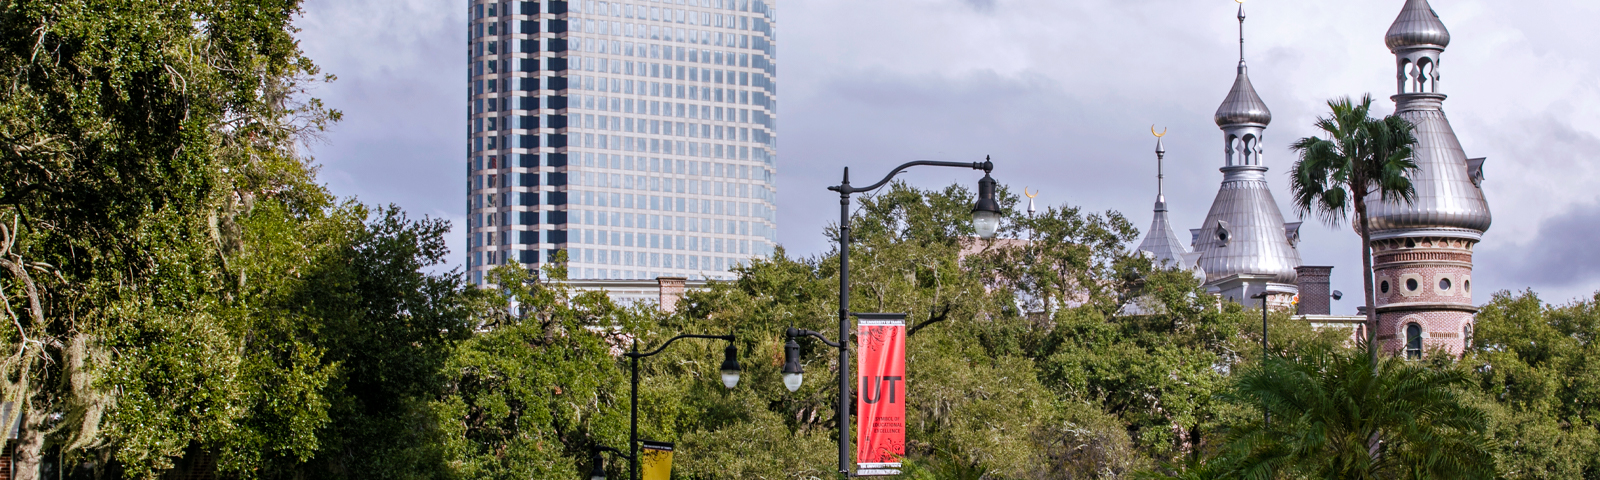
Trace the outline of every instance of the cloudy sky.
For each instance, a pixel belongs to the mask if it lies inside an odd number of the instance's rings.
[[[1180,235],[1201,223],[1221,179],[1222,137],[1210,118],[1233,81],[1238,53],[1236,3],[1229,0],[778,0],[779,144],[779,241],[793,253],[810,256],[828,249],[821,229],[836,216],[836,196],[824,189],[849,165],[861,176],[880,175],[900,162],[916,159],[975,161],[992,155],[1000,182],[1042,191],[1039,202],[1120,211],[1147,227],[1156,184],[1151,123],[1167,129],[1167,197]],[[1600,164],[1595,163],[1600,122],[1600,36],[1591,32],[1600,4],[1591,0],[1432,0],[1453,37],[1439,70],[1446,111],[1469,157],[1488,157],[1485,188],[1496,220],[1475,255],[1480,304],[1492,290],[1534,288],[1546,301],[1561,302],[1600,291]],[[300,23],[303,49],[337,80],[314,91],[346,116],[312,151],[322,165],[322,177],[337,194],[460,222],[465,217],[466,0],[308,0]],[[1292,140],[1312,134],[1311,125],[1330,97],[1374,93],[1381,114],[1393,112],[1394,62],[1381,40],[1403,0],[1249,0],[1246,54],[1253,84],[1275,114],[1265,144],[1272,189],[1285,206]],[[1335,313],[1353,314],[1360,289],[1359,240],[1348,227],[1333,229],[1308,218],[1300,248],[1305,265],[1334,265],[1334,287],[1354,295],[1336,304]],[[917,186],[976,185],[973,172],[933,169],[904,176]]]

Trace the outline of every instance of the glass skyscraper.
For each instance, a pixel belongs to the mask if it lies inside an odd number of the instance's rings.
[[[485,270],[513,261],[536,268],[567,252],[570,279],[646,279],[667,275],[699,279],[730,278],[729,270],[753,257],[770,254],[775,244],[776,95],[775,28],[773,3],[761,0],[668,0],[499,2],[473,1],[469,4],[468,237],[468,267],[475,282],[482,284]]]

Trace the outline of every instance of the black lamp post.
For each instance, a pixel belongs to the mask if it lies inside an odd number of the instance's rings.
[[[973,222],[977,235],[982,238],[993,238],[998,229],[1002,214],[1000,206],[995,198],[996,182],[989,174],[994,166],[987,156],[984,162],[970,162],[913,161],[899,166],[878,182],[865,187],[853,187],[849,180],[849,168],[845,169],[842,184],[827,188],[840,194],[839,335],[839,342],[829,341],[822,333],[791,328],[786,332],[789,338],[786,347],[786,361],[783,371],[783,382],[791,392],[799,388],[803,379],[803,370],[798,361],[798,345],[793,339],[803,336],[814,336],[826,344],[839,350],[839,395],[837,407],[839,433],[838,446],[838,472],[843,479],[850,476],[850,437],[851,423],[849,411],[850,392],[849,333],[849,248],[851,241],[849,215],[852,194],[878,189],[908,168],[916,166],[932,166],[966,168],[985,171],[985,175],[979,182],[978,198],[972,210]]]
[[[630,359],[631,367],[630,416],[630,442],[628,455],[606,447],[600,448],[611,451],[629,460],[629,480],[638,479],[638,427],[637,416],[639,377],[639,359],[659,354],[674,342],[680,339],[689,338],[714,339],[730,342],[724,351],[724,360],[719,369],[722,382],[726,388],[731,389],[737,386],[742,370],[737,360],[737,350],[733,343],[736,338],[732,335],[707,335],[685,334],[671,338],[655,350],[643,353],[638,352],[637,339],[633,341],[632,350],[624,355]],[[594,472],[600,475],[592,479],[603,480],[604,474],[600,467],[598,451],[595,455],[596,466]]]
[[[1263,333],[1261,341],[1262,355],[1262,361],[1265,362],[1268,357],[1268,309],[1267,302],[1270,292],[1264,291],[1251,297],[1253,299],[1260,299],[1262,315]],[[1266,409],[1266,405],[1263,405],[1264,421],[1267,425],[1270,425],[1270,414]]]

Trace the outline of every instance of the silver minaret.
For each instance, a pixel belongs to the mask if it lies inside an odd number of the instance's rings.
[[[1441,107],[1446,97],[1439,89],[1439,58],[1450,42],[1450,34],[1426,0],[1408,0],[1385,36],[1385,42],[1396,58],[1397,77],[1396,114],[1415,125],[1414,159],[1419,167],[1411,176],[1417,198],[1410,204],[1383,202],[1376,194],[1368,197],[1379,325],[1378,339],[1386,352],[1415,357],[1435,348],[1458,354],[1471,340],[1474,308],[1471,296],[1472,250],[1493,220],[1481,188],[1483,158],[1468,159]]]
[[[1186,270],[1195,270],[1198,255],[1188,252],[1172,229],[1168,217],[1168,210],[1164,195],[1164,180],[1163,165],[1165,149],[1162,140],[1164,133],[1157,135],[1158,141],[1155,152],[1158,160],[1158,193],[1154,207],[1152,224],[1138,250],[1149,254],[1159,268],[1178,268]]]
[[[1243,24],[1245,17],[1241,4],[1238,16],[1240,24],[1240,59],[1234,85],[1213,118],[1225,135],[1225,166],[1219,170],[1225,175],[1221,187],[1201,228],[1192,230],[1194,251],[1200,254],[1198,265],[1205,271],[1207,289],[1235,302],[1247,303],[1251,297],[1264,292],[1269,292],[1269,303],[1286,307],[1297,292],[1295,268],[1301,265],[1295,245],[1300,222],[1286,223],[1266,181],[1267,168],[1262,163],[1262,134],[1271,120],[1271,113],[1254,89],[1248,77],[1244,56]]]

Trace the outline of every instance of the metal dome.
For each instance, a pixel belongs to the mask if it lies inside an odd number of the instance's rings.
[[[1212,283],[1240,274],[1270,276],[1273,282],[1293,284],[1296,278],[1295,268],[1301,265],[1298,252],[1288,236],[1288,227],[1267,185],[1266,168],[1258,166],[1223,167],[1225,178],[1202,227],[1195,234],[1195,252],[1202,253],[1198,263]]]
[[[1272,117],[1271,112],[1254,89],[1249,79],[1246,66],[1241,62],[1234,85],[1214,115],[1215,124],[1222,126],[1248,124],[1254,124],[1264,126],[1270,124]]]
[[[1448,46],[1451,38],[1449,32],[1426,0],[1408,0],[1385,36],[1385,42],[1390,51],[1420,47],[1429,47],[1443,49]]]
[[[1384,202],[1375,194],[1367,198],[1371,217],[1370,226],[1376,239],[1412,235],[1421,233],[1477,239],[1491,226],[1492,217],[1479,182],[1474,181],[1475,174],[1469,167],[1468,159],[1440,106],[1444,95],[1430,94],[1398,95],[1397,114],[1414,124],[1418,142],[1414,149],[1414,159],[1420,168],[1410,176],[1417,196],[1411,204]]]

